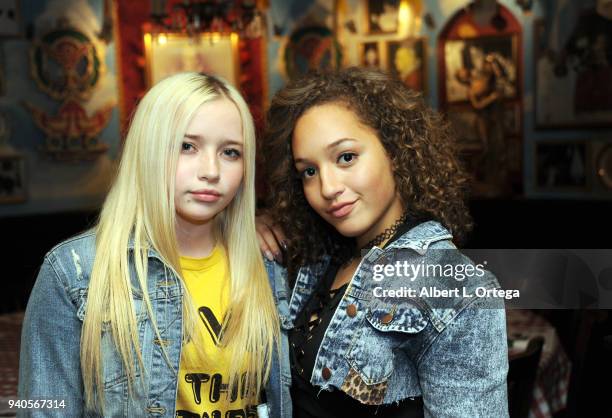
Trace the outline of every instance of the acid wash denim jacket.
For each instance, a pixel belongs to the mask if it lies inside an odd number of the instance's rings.
[[[508,416],[506,376],[508,369],[505,313],[503,300],[498,298],[464,297],[462,290],[458,296],[446,298],[425,297],[378,297],[373,288],[396,289],[407,283],[405,277],[386,278],[382,281],[373,279],[374,264],[394,264],[393,255],[401,251],[403,259],[415,264],[454,266],[461,264],[474,266],[473,262],[459,252],[451,241],[452,235],[438,222],[429,221],[416,226],[383,250],[375,247],[367,253],[357,269],[326,331],[317,355],[310,383],[322,390],[341,390],[365,404],[388,404],[411,397],[423,396],[425,417],[470,417],[503,418]],[[327,267],[329,260],[324,260],[317,264],[300,269],[290,300],[280,297],[281,326],[287,331],[292,328],[297,315],[304,307]],[[475,288],[492,289],[500,287],[494,276],[485,269],[482,277],[466,279],[460,284],[466,288],[466,294],[476,294]],[[437,289],[450,288],[456,280],[434,281]],[[413,283],[426,279],[420,276]]]
[[[80,339],[87,298],[89,280],[95,253],[95,234],[90,231],[59,244],[46,255],[27,307],[22,335],[19,380],[19,399],[39,399],[63,401],[64,408],[52,409],[34,409],[18,411],[18,416],[47,417],[66,417],[97,416],[84,409],[83,385],[80,364]],[[168,270],[155,250],[148,250],[148,291],[161,339],[157,339],[145,309],[142,294],[132,269],[134,301],[145,374],[141,380],[142,371],[137,369],[137,377],[133,383],[131,397],[128,392],[127,377],[109,331],[103,327],[101,348],[104,366],[104,392],[105,402],[104,417],[175,417],[175,405],[177,390],[177,376],[181,355],[182,327],[182,290],[178,278]],[[275,348],[270,378],[266,385],[267,405],[258,405],[259,417],[291,418],[291,402],[289,396],[290,373],[287,355],[279,356]],[[277,296],[272,263],[266,262],[272,288]],[[281,341],[282,348],[287,351],[287,335],[283,330]],[[167,363],[161,349],[162,344],[166,348],[171,364]]]

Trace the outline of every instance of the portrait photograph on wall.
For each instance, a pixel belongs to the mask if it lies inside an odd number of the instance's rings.
[[[360,49],[360,62],[362,66],[369,68],[381,68],[381,51],[378,42],[366,42],[361,44]]]
[[[387,69],[400,78],[407,86],[416,91],[425,91],[426,85],[426,50],[424,38],[410,38],[400,41],[387,41]]]

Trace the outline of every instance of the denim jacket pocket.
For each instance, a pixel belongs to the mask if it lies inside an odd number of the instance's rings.
[[[407,339],[416,337],[428,325],[428,318],[414,305],[405,303],[397,304],[374,300],[366,310],[365,317],[354,334],[352,343],[346,354],[346,360],[349,364],[350,368],[341,388],[345,393],[365,404],[376,405],[383,404],[390,389],[389,383],[393,378],[393,374],[398,372],[397,353],[399,348]]]
[[[373,307],[369,308],[366,314],[366,318],[371,326],[380,331],[385,332],[418,333],[424,329],[428,322],[427,317],[423,314],[421,310],[411,303],[403,303],[401,304],[388,305],[380,304]]]
[[[378,302],[368,308],[363,322],[359,331],[355,333],[352,344],[347,353],[346,358],[354,372],[358,373],[365,385],[376,385],[385,382],[394,371],[394,350],[403,343],[409,335],[418,333],[426,327],[428,320],[421,310],[410,304],[389,304]]]
[[[104,386],[105,390],[110,389],[127,381],[127,374],[124,368],[120,355],[115,346],[110,328],[110,322],[104,321],[102,325],[101,346],[102,358],[104,374]],[[148,318],[144,307],[144,303],[142,299],[133,298],[136,312],[137,328],[140,342],[142,345],[146,323]],[[80,321],[84,321],[85,315],[88,289],[78,289],[76,296],[77,312],[77,316]],[[135,358],[136,377],[141,376]]]

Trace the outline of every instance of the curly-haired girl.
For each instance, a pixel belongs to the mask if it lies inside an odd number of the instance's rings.
[[[260,244],[266,253],[279,253],[275,238],[286,239],[276,224],[286,233],[287,262],[293,290],[282,325],[290,334],[294,417],[384,416],[507,417],[506,375],[508,366],[503,301],[467,296],[477,288],[497,288],[497,280],[483,269],[467,280],[460,272],[477,268],[453,246],[452,237],[462,237],[471,225],[463,200],[467,183],[445,124],[435,112],[427,108],[419,95],[385,73],[354,68],[336,72],[311,74],[284,87],[272,100],[263,147],[271,215],[259,222]],[[435,297],[434,291],[443,292],[444,297]]]

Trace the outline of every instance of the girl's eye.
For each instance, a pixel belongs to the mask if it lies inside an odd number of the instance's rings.
[[[181,150],[184,151],[191,151],[195,149],[194,145],[191,143],[187,142],[183,142],[181,146]]]
[[[223,154],[228,157],[235,159],[239,158],[241,155],[240,151],[236,149],[230,148],[231,149],[227,149],[223,150]]]
[[[338,161],[340,163],[349,163],[353,161],[357,155],[354,153],[346,152],[348,153],[343,153],[339,156]]]
[[[315,175],[316,171],[313,167],[309,167],[305,169],[304,169],[301,174],[303,178],[307,178],[311,177]]]

